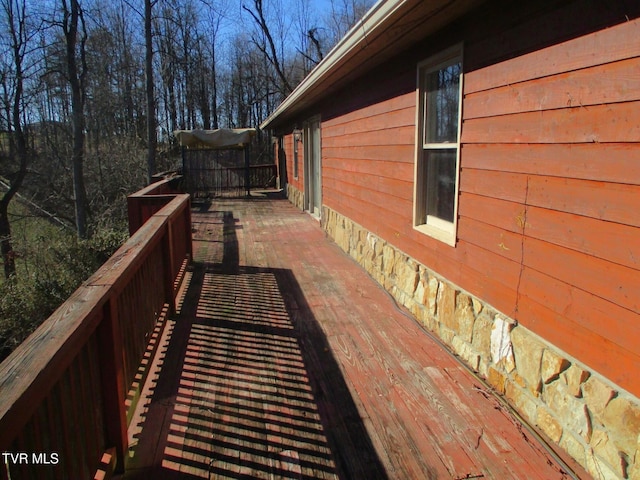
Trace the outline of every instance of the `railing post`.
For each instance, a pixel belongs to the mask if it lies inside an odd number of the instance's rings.
[[[187,204],[184,217],[185,223],[184,227],[186,234],[186,252],[188,256],[189,262],[193,261],[192,225],[191,210],[191,202],[189,197]]]
[[[163,262],[163,281],[165,293],[165,301],[169,306],[169,315],[173,315],[176,311],[174,291],[174,281],[175,277],[174,272],[174,258],[175,254],[172,230],[172,220],[168,217],[165,226],[165,231],[161,243]]]
[[[106,448],[115,448],[116,461],[115,472],[123,472],[125,467],[125,456],[128,446],[127,423],[124,385],[123,342],[115,296],[112,295],[104,308],[104,317],[98,327],[97,336],[99,344],[99,352],[102,363],[100,367],[106,431]]]
[[[127,202],[129,233],[131,236],[139,228],[142,223],[141,205],[139,199],[132,196],[127,196]]]
[[[250,196],[251,185],[250,166],[249,155],[247,146],[246,145],[243,149],[244,156],[245,172],[245,180],[246,196]]]

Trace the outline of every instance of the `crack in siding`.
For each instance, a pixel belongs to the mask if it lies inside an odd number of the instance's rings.
[[[516,296],[513,316],[514,320],[518,321],[520,290],[524,268],[524,251],[525,235],[528,224],[527,220],[528,214],[528,203],[529,189],[530,175],[527,175],[526,180],[524,204],[524,209],[522,213],[516,217],[516,221],[522,230],[521,234],[520,257],[520,268],[516,288]]]

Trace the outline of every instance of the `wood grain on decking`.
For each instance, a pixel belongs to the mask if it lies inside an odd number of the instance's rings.
[[[299,478],[404,479],[523,478],[540,479],[569,478],[551,456],[486,389],[409,318],[402,314],[379,286],[325,237],[318,223],[283,200],[216,200],[208,209],[194,210],[195,261],[192,271],[188,272],[177,316],[168,322],[151,376],[130,431],[132,445],[126,478]]]

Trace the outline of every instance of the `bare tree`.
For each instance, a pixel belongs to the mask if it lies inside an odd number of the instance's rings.
[[[158,33],[157,38],[160,70],[159,75],[161,105],[164,112],[164,126],[169,133],[178,128],[178,115],[176,85],[176,61],[174,29],[171,24],[171,13],[166,14],[157,21],[157,27]]]
[[[5,278],[12,278],[16,274],[15,260],[8,209],[10,203],[21,187],[27,173],[28,159],[26,136],[23,127],[24,90],[25,74],[24,62],[28,44],[31,38],[27,28],[26,0],[2,0],[1,4],[8,35],[8,62],[3,62],[1,75],[3,94],[2,100],[5,105],[6,118],[5,120],[10,143],[9,156],[12,164],[17,166],[9,177],[8,189],[0,199],[0,242],[3,261]]]
[[[73,186],[75,201],[75,212],[77,233],[80,238],[88,238],[88,205],[84,179],[85,109],[85,84],[87,73],[86,50],[87,32],[82,9],[78,0],[61,0],[62,13],[63,17],[61,23],[66,45],[66,58],[67,78],[71,92],[73,140],[72,169],[73,175]]]
[[[102,5],[99,10],[92,11],[87,47],[87,58],[89,73],[86,89],[87,139],[87,147],[95,152],[99,150],[101,139],[112,135],[145,137],[146,125],[140,125],[145,116],[144,111],[145,106],[140,93],[144,93],[144,89],[136,80],[144,70],[144,53],[141,38],[135,36],[132,22],[128,17],[123,3]]]
[[[218,99],[218,81],[216,49],[216,44],[221,23],[222,15],[215,12],[210,8],[210,16],[208,22],[211,28],[210,33],[210,53],[211,75],[211,80],[212,84],[211,89],[211,96],[212,128],[219,129]]]
[[[281,84],[281,91],[284,96],[288,95],[293,89],[288,77],[285,72],[283,60],[278,52],[273,36],[266,20],[262,0],[253,0],[253,9],[243,5],[243,9],[249,13],[258,27],[261,34],[262,38],[254,38],[254,42],[273,66]]]
[[[295,19],[295,26],[298,38],[299,45],[296,49],[301,58],[294,60],[294,70],[297,82],[301,81],[324,57],[324,46],[325,42],[322,33],[327,30],[317,24],[317,16],[313,15],[308,2],[296,2]]]
[[[157,126],[154,86],[153,63],[153,47],[152,24],[152,13],[153,7],[157,4],[157,0],[145,0],[144,22],[145,42],[145,66],[146,88],[147,112],[147,156],[148,182],[151,183],[152,177],[156,172],[156,153],[157,141],[156,124]]]
[[[331,33],[333,44],[337,43],[364,15],[374,2],[371,0],[331,0],[331,11],[327,19],[328,27]]]

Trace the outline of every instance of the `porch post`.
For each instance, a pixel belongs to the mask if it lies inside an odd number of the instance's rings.
[[[243,149],[244,154],[245,172],[245,179],[246,193],[247,197],[250,196],[250,168],[249,161],[248,146],[244,146]]]

